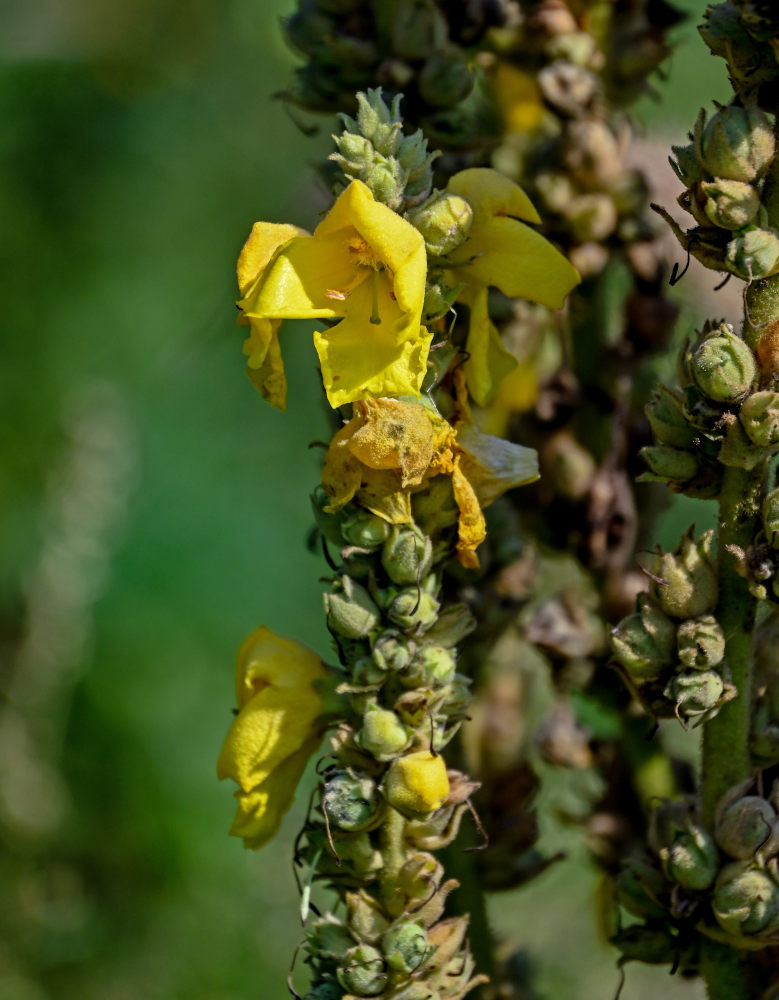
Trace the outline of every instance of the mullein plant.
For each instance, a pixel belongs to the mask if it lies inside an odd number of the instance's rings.
[[[671,964],[702,975],[714,1000],[776,996],[779,988],[779,900],[777,670],[777,453],[779,449],[779,339],[779,204],[776,109],[779,92],[779,16],[773,4],[733,1],[709,6],[700,32],[712,53],[725,59],[735,95],[728,105],[701,112],[686,144],[674,148],[673,166],[686,188],[679,200],[694,222],[687,230],[667,217],[683,248],[708,267],[743,282],[744,318],[741,329],[710,319],[680,354],[677,386],[659,386],[646,408],[655,442],[643,451],[648,477],[665,483],[675,492],[718,501],[717,533],[688,531],[673,554],[657,550],[644,565],[652,586],[612,634],[614,657],[629,686],[655,718],[676,716],[685,727],[702,727],[702,770],[696,794],[657,805],[650,824],[647,856],[630,861],[617,881],[617,900],[635,920],[614,937],[626,958]]]
[[[457,647],[475,626],[468,607],[446,600],[441,589],[444,566],[455,557],[464,572],[475,572],[486,528],[483,510],[506,491],[538,477],[535,451],[478,430],[470,406],[490,349],[476,321],[459,341],[449,316],[459,303],[485,299],[490,287],[559,309],[580,276],[560,252],[531,227],[540,219],[522,188],[490,168],[471,168],[452,173],[444,187],[433,187],[432,155],[421,131],[405,135],[398,96],[388,106],[379,89],[357,94],[355,119],[347,115],[332,158],[341,171],[334,203],[312,234],[286,224],[256,222],[238,260],[240,322],[249,329],[244,348],[252,381],[271,405],[286,407],[286,387],[280,334],[284,318],[311,318],[323,322],[314,335],[325,394],[340,423],[328,447],[314,501],[315,520],[331,556],[332,582],[324,601],[327,625],[334,641],[333,663],[261,626],[239,650],[236,672],[237,713],[219,758],[218,773],[237,782],[237,809],[232,830],[249,847],[262,847],[276,832],[307,762],[329,731],[329,749],[317,765],[321,780],[295,848],[295,864],[302,871],[305,948],[312,978],[308,999],[378,997],[395,1000],[456,1000],[484,980],[468,950],[466,916],[445,916],[446,898],[457,885],[433,852],[452,842],[477,785],[443,758],[447,747],[468,714],[470,680],[458,670]],[[312,883],[323,882],[334,890],[338,903],[324,915],[309,905]]]

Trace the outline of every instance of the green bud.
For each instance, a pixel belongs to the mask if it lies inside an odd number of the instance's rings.
[[[665,872],[670,879],[687,889],[699,891],[708,888],[713,882],[719,869],[719,853],[712,837],[704,828],[689,822],[684,830],[676,834],[672,842],[660,850],[659,855]]]
[[[646,446],[640,449],[639,455],[649,468],[651,477],[672,483],[684,483],[694,478],[698,471],[698,463],[694,455],[687,451],[683,451],[664,445]]]
[[[407,668],[412,658],[412,651],[405,636],[387,629],[377,640],[373,648],[372,655],[377,666],[383,671],[392,672],[401,671]]]
[[[354,937],[363,942],[378,945],[390,922],[384,914],[380,902],[364,890],[357,892],[350,892],[346,893],[347,923]]]
[[[306,936],[312,952],[323,957],[339,958],[347,949],[354,946],[355,940],[340,919],[329,913],[308,924],[306,931]]]
[[[659,870],[642,859],[629,859],[626,866],[619,873],[613,883],[617,902],[636,917],[648,919],[665,917],[667,909],[657,902],[657,897],[667,892],[669,887],[665,879]]]
[[[454,499],[451,476],[441,475],[434,477],[427,482],[424,489],[412,494],[412,508],[415,520],[427,534],[436,534],[443,530],[456,524],[459,516],[459,510]]]
[[[335,982],[331,980],[325,980],[316,986],[306,994],[304,1000],[342,1000],[343,996],[343,989]]]
[[[349,831],[358,831],[366,828],[375,818],[378,808],[375,793],[375,783],[369,777],[358,777],[350,771],[338,771],[326,781],[323,799],[323,804],[326,809],[329,822],[341,829]]]
[[[467,237],[473,220],[473,212],[468,202],[459,195],[440,193],[419,208],[408,214],[408,219],[424,238],[428,252],[434,256],[444,256],[462,245]]]
[[[369,945],[362,944],[347,950],[343,955],[342,963],[337,972],[338,980],[347,992],[359,997],[367,997],[376,996],[384,991],[387,981],[387,976],[384,970],[384,963],[380,952],[375,948]]]
[[[772,447],[779,444],[779,392],[769,391],[759,391],[749,396],[742,406],[739,414],[739,418],[748,436],[753,443],[762,447]]]
[[[720,925],[727,933],[735,935],[753,935],[774,929],[779,913],[779,887],[768,872],[743,861],[734,861],[723,868],[716,883],[712,905],[714,915]]]
[[[767,494],[763,502],[761,511],[764,531],[770,545],[775,549],[779,549],[779,488],[777,488]]]
[[[664,690],[664,695],[675,703],[677,716],[686,722],[704,716],[711,718],[712,711],[718,708],[722,701],[725,689],[723,677],[714,670],[702,671],[696,670],[675,675]]]
[[[749,390],[757,374],[755,358],[747,345],[728,324],[723,324],[718,331],[704,340],[691,355],[688,360],[690,374],[699,389],[709,398],[718,402],[728,403],[740,400]]]
[[[685,146],[671,146],[676,159],[670,156],[669,161],[674,171],[685,186],[691,188],[697,183],[708,178],[700,163],[694,145],[690,144]]]
[[[395,209],[402,203],[405,185],[405,179],[396,159],[376,159],[374,163],[361,172],[361,179],[371,191],[375,199]]]
[[[359,173],[373,162],[374,154],[373,144],[363,136],[346,131],[339,136],[332,136],[341,157],[349,168],[348,173]]]
[[[363,509],[358,509],[353,513],[347,516],[341,524],[341,532],[345,541],[349,544],[359,548],[374,549],[384,544],[390,533],[390,526],[387,521]]]
[[[775,810],[767,800],[755,795],[746,795],[731,802],[726,794],[718,807],[715,819],[715,837],[721,848],[733,858],[750,861],[763,846],[773,837],[777,823],[777,816]]]
[[[408,975],[421,966],[429,954],[426,930],[418,923],[404,922],[389,929],[385,934],[382,940],[382,950],[389,969]]]
[[[677,633],[677,653],[679,661],[687,669],[705,670],[719,665],[724,659],[726,642],[724,632],[715,618],[709,614],[680,623]]]
[[[712,177],[747,182],[754,181],[765,171],[773,158],[775,150],[775,145],[772,126],[767,116],[756,105],[749,108],[730,105],[720,109],[704,126],[705,114],[696,123],[696,147],[703,166]]]
[[[754,221],[760,206],[760,196],[753,185],[741,181],[717,179],[711,182],[701,183],[701,190],[706,196],[704,207],[705,214],[712,224],[731,231],[739,230]]]
[[[665,926],[633,925],[618,932],[610,940],[621,953],[623,961],[635,960],[647,964],[672,964],[678,952],[678,941]]]
[[[432,559],[432,547],[430,539],[416,527],[412,526],[392,526],[382,552],[382,565],[389,578],[399,586],[414,584],[428,573]]]
[[[645,411],[655,440],[658,444],[670,446],[675,449],[685,450],[692,447],[696,435],[686,416],[682,398],[660,383],[655,388]]]
[[[328,628],[339,635],[351,639],[360,639],[368,637],[372,629],[376,627],[380,620],[380,613],[367,591],[350,577],[344,575],[333,592],[323,595]]]
[[[308,10],[295,12],[284,23],[284,31],[286,38],[290,45],[304,55],[310,57],[315,57],[321,53],[323,48],[323,39],[332,31],[334,26],[333,19],[317,11]]]
[[[682,538],[676,553],[658,553],[649,567],[655,577],[662,579],[662,583],[653,582],[652,591],[664,612],[673,618],[682,619],[696,618],[711,613],[716,606],[718,598],[717,573],[713,543],[714,531],[705,532],[696,540],[690,529]]]
[[[438,601],[423,589],[409,587],[401,590],[394,599],[387,610],[387,616],[393,623],[406,630],[416,629],[427,630],[435,623],[440,606]]]
[[[445,16],[432,0],[397,0],[393,6],[392,33],[393,49],[396,55],[403,59],[423,59],[444,46],[448,36],[448,26]]]
[[[388,710],[377,708],[368,708],[363,717],[363,725],[357,737],[358,745],[378,760],[384,762],[391,760],[408,747],[410,740],[407,731],[396,714]]]
[[[383,100],[381,87],[357,93],[358,108],[356,124],[345,116],[341,116],[349,131],[357,131],[370,141],[378,154],[382,157],[391,157],[396,151],[402,139],[402,121],[399,113],[400,95],[395,96],[391,110]]]
[[[404,682],[410,686],[419,687],[440,687],[451,683],[455,673],[455,657],[451,651],[441,646],[431,645],[425,645],[420,648],[414,657]]]
[[[419,92],[426,102],[433,107],[452,107],[458,104],[468,96],[473,88],[474,80],[467,57],[460,49],[452,47],[433,53],[423,66],[418,78]]]
[[[727,244],[725,258],[728,269],[738,276],[745,280],[765,278],[775,274],[779,268],[779,238],[772,230],[757,228],[753,228],[737,235]]]
[[[623,619],[612,631],[611,638],[612,651],[616,659],[631,677],[639,681],[652,680],[662,675],[672,663],[675,649],[676,629],[674,624],[646,594],[640,594],[637,603],[637,611]]]
[[[423,320],[429,322],[441,317],[451,310],[458,296],[464,287],[464,283],[449,287],[442,281],[438,281],[426,286],[423,308]],[[440,476],[435,478],[445,479],[449,477]],[[429,362],[434,360],[431,355]],[[416,498],[416,493],[412,501]]]

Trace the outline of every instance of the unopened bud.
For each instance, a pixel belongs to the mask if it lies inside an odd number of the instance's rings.
[[[472,90],[474,81],[467,57],[457,48],[452,47],[434,52],[423,66],[418,78],[420,94],[428,104],[434,107],[452,107],[464,100]]]
[[[414,526],[393,526],[390,530],[389,535],[383,549],[381,559],[383,568],[391,580],[399,586],[414,584],[428,573],[432,559],[432,547],[430,539]]]
[[[637,859],[630,859],[614,880],[614,889],[617,902],[636,917],[647,919],[662,917],[667,913],[666,909],[657,901],[657,897],[667,891],[668,885],[661,872],[646,861]]]
[[[724,658],[726,642],[724,632],[715,618],[709,614],[680,623],[677,634],[677,656],[682,665],[689,669],[705,670],[719,665]]]
[[[774,156],[775,146],[772,126],[766,115],[757,107],[746,108],[735,105],[730,105],[719,110],[704,126],[701,118],[696,126],[696,139],[699,156],[705,169],[714,177],[746,182],[750,182],[758,178],[767,168]]]
[[[346,116],[341,116],[349,132],[358,132],[371,142],[377,153],[384,157],[393,156],[402,138],[402,124],[399,114],[399,97],[394,99],[391,110],[383,99],[381,87],[374,89],[368,89],[365,93],[361,92],[357,93],[358,109],[356,123]]]
[[[372,651],[373,660],[382,671],[402,671],[411,663],[412,653],[407,641],[401,634],[386,630],[377,640]]]
[[[685,146],[671,146],[675,158],[668,158],[674,171],[682,182],[689,188],[701,181],[705,180],[707,176],[699,161],[694,145],[690,144]]]
[[[401,169],[394,159],[377,159],[361,173],[361,179],[372,192],[376,200],[393,208],[398,206],[402,201],[405,185]]]
[[[777,824],[777,814],[770,802],[758,795],[744,795],[733,799],[730,794],[726,794],[718,806],[715,818],[715,837],[721,848],[734,859],[750,860],[773,838]]]
[[[431,687],[440,687],[450,683],[454,677],[455,669],[455,659],[453,653],[444,647],[432,645],[425,645],[418,650],[412,662],[408,672],[408,683],[414,686]]]
[[[727,244],[725,258],[729,270],[745,280],[765,278],[775,274],[779,266],[779,238],[772,230],[755,228],[738,234]]]
[[[655,388],[645,410],[655,441],[659,444],[670,446],[676,449],[686,450],[692,447],[695,434],[688,421],[682,399],[675,393],[660,383]]]
[[[678,940],[666,927],[649,925],[632,925],[621,930],[610,939],[611,943],[621,952],[623,961],[633,960],[648,964],[671,964],[678,952]]]
[[[443,193],[436,196],[430,201],[408,215],[408,219],[422,235],[429,253],[435,256],[444,256],[463,244],[467,238],[473,219],[473,212],[468,202],[457,194]]]
[[[346,517],[341,524],[341,530],[344,540],[349,544],[360,548],[375,549],[384,543],[390,533],[390,527],[387,521],[365,510],[359,509],[352,514]]]
[[[711,182],[702,182],[701,189],[706,197],[704,208],[705,213],[710,222],[719,227],[732,231],[739,230],[753,221],[757,215],[760,205],[759,194],[753,185],[741,181],[717,179]]]
[[[779,488],[777,488],[767,494],[763,502],[761,512],[764,531],[770,545],[775,549],[779,549]]]
[[[367,997],[376,996],[384,990],[387,982],[387,976],[384,970],[384,963],[380,952],[375,948],[369,945],[362,944],[348,950],[343,954],[340,967],[337,972],[337,977],[344,989],[358,997]]]
[[[739,414],[739,418],[748,436],[753,443],[762,447],[772,447],[779,444],[779,393],[772,391],[759,391],[749,396],[742,406]]]
[[[328,628],[339,635],[351,639],[361,639],[367,637],[380,620],[379,610],[366,590],[348,576],[344,575],[334,591],[323,596]]]
[[[363,719],[363,725],[357,737],[357,744],[379,761],[388,761],[394,758],[407,747],[410,741],[407,731],[396,714],[388,710],[377,708],[369,708],[365,713]]]
[[[416,587],[409,587],[401,590],[392,601],[387,610],[387,615],[390,620],[401,628],[409,630],[414,629],[426,630],[435,623],[440,605],[436,599],[424,590]]]
[[[424,927],[417,923],[405,922],[389,928],[382,940],[382,949],[387,964],[393,971],[409,974],[419,967],[428,956],[429,952],[427,941],[427,935]]]
[[[332,980],[324,980],[318,984],[304,996],[304,1000],[342,1000],[343,994],[343,989],[338,983]]]
[[[311,948],[312,952],[325,957],[338,958],[349,948],[354,946],[355,942],[345,925],[338,918],[331,914],[327,914],[309,924],[306,930],[306,936]]]
[[[663,445],[647,446],[640,449],[639,454],[650,470],[651,477],[674,483],[682,484],[694,478],[698,471],[698,462],[692,453]]]
[[[738,401],[748,392],[757,374],[756,363],[752,352],[744,341],[726,323],[718,331],[705,339],[689,358],[689,372],[702,393],[714,401],[726,403]]]
[[[658,553],[649,567],[655,577],[662,581],[653,583],[652,590],[665,613],[674,618],[681,619],[695,618],[711,613],[716,606],[718,597],[718,586],[713,543],[714,531],[707,531],[696,540],[690,530],[682,538],[676,553]]]
[[[744,861],[734,861],[722,869],[716,883],[712,905],[714,915],[721,927],[728,933],[735,935],[753,935],[773,929],[779,915],[779,888],[769,872]]]
[[[443,758],[428,751],[417,751],[395,759],[386,774],[382,788],[385,797],[390,805],[407,818],[416,819],[424,819],[443,805],[449,794],[450,786]]]
[[[340,771],[328,779],[325,786],[323,802],[330,823],[343,830],[358,831],[367,827],[375,817],[378,809],[375,793],[375,783],[369,777],[358,777],[350,771]]]
[[[448,35],[448,26],[444,15],[432,0],[396,0],[393,11],[392,24],[392,39],[394,52],[402,59],[423,59],[444,46]]]
[[[677,833],[671,843],[661,848],[659,855],[667,876],[684,888],[698,891],[709,887],[716,877],[719,867],[719,856],[717,848],[711,835],[703,828],[690,822],[685,829]]]
[[[362,170],[372,163],[374,156],[374,148],[372,143],[362,135],[346,131],[339,136],[333,136],[338,152],[346,162],[346,166],[352,168],[349,172]]]
[[[675,625],[646,594],[640,594],[637,603],[637,611],[624,619],[612,630],[611,643],[614,656],[632,678],[641,681],[655,679],[664,673],[673,661],[676,635]]]
[[[675,675],[664,690],[665,696],[675,703],[676,713],[681,720],[690,721],[705,716],[710,718],[712,713],[721,703],[725,689],[724,681],[720,674],[713,670],[701,671],[696,670]]]

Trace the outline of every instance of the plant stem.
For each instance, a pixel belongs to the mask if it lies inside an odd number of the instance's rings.
[[[404,841],[405,818],[398,812],[389,806],[380,834],[381,842],[381,851],[384,862],[380,880],[381,894],[385,906],[392,915],[397,915],[395,903],[398,898],[397,878],[405,858]]]

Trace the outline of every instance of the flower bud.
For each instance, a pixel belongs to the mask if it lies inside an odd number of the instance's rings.
[[[458,645],[461,641],[475,630],[477,623],[469,607],[464,604],[449,604],[441,611],[435,624],[426,636],[426,641],[437,644],[449,649]]]
[[[682,450],[691,448],[696,435],[685,416],[683,401],[678,395],[660,383],[655,388],[645,410],[655,441],[659,444]]]
[[[380,902],[364,890],[356,892],[350,892],[346,893],[347,922],[349,929],[358,940],[371,944],[378,945],[390,922],[384,914]]]
[[[745,280],[765,278],[776,273],[779,268],[779,238],[772,230],[757,228],[753,228],[737,235],[726,245],[725,260],[729,270]]]
[[[751,182],[761,175],[773,159],[775,148],[772,126],[766,115],[757,107],[746,108],[735,105],[730,105],[721,109],[703,126],[705,116],[696,123],[696,143],[698,154],[705,169],[714,177],[746,182]]]
[[[638,596],[636,612],[626,617],[612,630],[611,639],[612,650],[616,659],[631,677],[639,681],[655,679],[665,672],[673,661],[676,633],[675,625],[645,593]]]
[[[665,613],[674,618],[681,619],[696,618],[712,612],[716,606],[718,597],[718,586],[713,545],[714,531],[707,531],[696,540],[690,530],[682,538],[676,553],[658,553],[649,567],[654,576],[661,579],[663,583],[653,583],[652,592]]]
[[[355,940],[346,927],[339,919],[332,914],[328,913],[309,924],[306,930],[306,936],[313,953],[326,957],[339,958],[349,948],[354,946]]]
[[[418,78],[420,94],[427,103],[434,107],[452,107],[458,104],[468,96],[473,88],[474,80],[467,57],[457,48],[453,47],[434,52],[423,66]]]
[[[387,982],[387,976],[384,970],[384,963],[380,952],[370,945],[362,944],[347,950],[342,957],[342,963],[337,972],[337,979],[346,991],[359,997],[369,997],[379,995],[384,989]]]
[[[692,453],[663,445],[656,446],[646,446],[640,449],[639,454],[650,470],[649,476],[671,483],[685,483],[693,479],[698,471],[698,462]]]
[[[344,638],[359,639],[366,638],[370,632],[380,621],[380,613],[367,591],[348,576],[344,575],[334,591],[323,596],[328,628]]]
[[[770,545],[774,548],[779,550],[779,487],[769,492],[764,499],[761,511],[764,531]]]
[[[459,509],[454,499],[451,477],[442,475],[434,477],[425,484],[425,488],[420,490],[412,495],[412,509],[415,521],[425,532],[432,535],[456,524],[459,517]]]
[[[705,670],[719,665],[724,658],[726,640],[722,628],[713,616],[707,615],[681,622],[677,632],[677,656],[682,665],[689,669]]]
[[[723,324],[718,331],[704,340],[689,357],[689,372],[698,387],[710,400],[726,403],[738,401],[748,392],[757,374],[756,364],[752,352],[743,340],[734,333],[731,326]]]
[[[356,121],[344,115],[341,116],[348,131],[358,133],[370,141],[375,150],[382,158],[392,156],[396,151],[402,139],[402,121],[399,114],[399,97],[394,99],[391,109],[383,99],[381,87],[357,93],[358,108]]]
[[[699,182],[707,179],[707,175],[700,163],[694,145],[671,146],[676,159],[670,157],[669,161],[674,171],[685,186],[689,188]]]
[[[449,793],[449,782],[443,757],[426,750],[413,752],[393,761],[385,777],[382,789],[384,795],[390,805],[404,816],[411,819],[423,819],[443,805]]]
[[[448,27],[445,17],[432,0],[396,0],[393,10],[392,27],[393,52],[402,59],[423,59],[444,46],[448,35]]]
[[[358,777],[350,771],[339,771],[327,780],[323,797],[323,803],[327,811],[329,822],[341,829],[349,831],[358,831],[367,827],[375,817],[378,809],[375,794],[375,783],[369,777]]]
[[[720,674],[713,670],[701,671],[695,670],[675,675],[666,687],[664,695],[675,703],[677,716],[681,719],[687,721],[705,716],[710,718],[712,713],[721,703],[725,690],[724,682]]]
[[[677,833],[671,843],[660,849],[659,854],[666,875],[684,888],[699,891],[707,888],[713,883],[719,868],[719,853],[712,836],[703,828],[688,821],[685,830]]]
[[[455,673],[455,658],[451,651],[441,646],[433,645],[426,645],[421,647],[415,655],[404,682],[415,687],[441,687],[451,683]]]
[[[380,761],[388,761],[394,758],[407,747],[410,741],[406,730],[398,717],[394,712],[378,708],[369,708],[365,713],[363,719],[363,725],[357,737],[357,742],[359,746]]]
[[[390,534],[390,527],[387,521],[363,509],[358,509],[353,513],[347,516],[341,524],[341,532],[345,541],[349,544],[360,548],[375,549],[384,543]]]
[[[734,861],[722,869],[716,883],[712,905],[714,915],[720,925],[727,933],[735,935],[753,935],[774,929],[779,913],[779,888],[769,872],[744,861]]]
[[[392,208],[398,207],[402,202],[405,185],[405,180],[397,161],[393,159],[376,158],[374,162],[361,172],[360,178],[372,192],[376,200],[385,204]]]
[[[342,988],[335,982],[331,980],[324,980],[307,993],[304,1000],[342,1000],[343,994]]]
[[[629,860],[626,865],[618,874],[614,882],[614,889],[617,902],[633,915],[640,918],[648,919],[665,917],[667,911],[657,900],[658,896],[666,892],[670,888],[660,871],[645,861],[633,858]]]
[[[415,583],[428,573],[432,559],[432,547],[430,539],[414,526],[392,526],[382,552],[382,566],[391,580],[398,585],[409,585]]]
[[[473,212],[468,202],[457,194],[441,193],[415,211],[409,213],[408,219],[423,236],[428,252],[435,256],[444,256],[463,244],[467,238],[473,219]]]
[[[399,633],[387,629],[377,640],[372,651],[372,656],[379,669],[389,672],[401,671],[408,667],[412,657],[412,652],[406,639]]]
[[[646,964],[672,964],[678,952],[678,941],[665,926],[640,925],[636,924],[625,928],[609,939],[622,954],[622,961],[636,960]]]
[[[779,392],[769,391],[759,391],[749,396],[742,406],[739,414],[739,418],[748,436],[753,443],[762,447],[772,447],[779,444]]]
[[[374,155],[374,148],[372,143],[362,135],[346,131],[339,136],[333,136],[338,152],[350,169],[348,172],[359,172],[370,165],[373,161]]]
[[[405,922],[390,928],[382,938],[382,949],[387,965],[394,971],[408,975],[420,966],[428,956],[429,952],[426,930],[419,923]]]
[[[732,802],[726,794],[718,807],[715,819],[715,835],[717,842],[723,850],[733,858],[750,861],[755,855],[773,836],[777,822],[777,816],[773,807],[767,800],[755,795],[745,795]]]
[[[424,631],[434,624],[439,610],[439,602],[431,595],[424,590],[414,587],[409,587],[401,590],[393,600],[387,610],[387,615],[391,621],[400,627],[409,630],[418,628]]]
[[[732,231],[739,230],[753,221],[757,215],[760,205],[759,194],[753,185],[739,181],[718,179],[701,184],[701,190],[705,195],[704,212],[709,221],[716,226]]]

